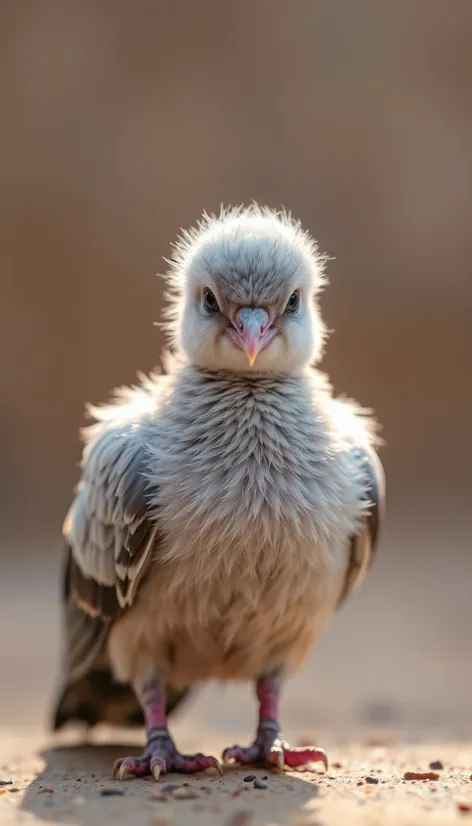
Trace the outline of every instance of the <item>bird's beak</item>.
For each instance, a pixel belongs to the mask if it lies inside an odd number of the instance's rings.
[[[235,327],[240,340],[238,343],[245,352],[251,367],[253,366],[259,353],[268,342],[271,329],[269,325],[269,316],[266,310],[260,307],[243,307],[236,313],[235,320]]]

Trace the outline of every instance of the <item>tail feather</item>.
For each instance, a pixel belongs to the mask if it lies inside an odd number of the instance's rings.
[[[142,711],[131,686],[115,682],[109,668],[93,669],[76,681],[63,684],[59,689],[52,717],[52,730],[59,730],[68,722],[81,722],[90,727],[102,723],[125,727],[141,726],[145,723]],[[188,694],[188,689],[178,691],[167,688],[167,714],[171,714]]]

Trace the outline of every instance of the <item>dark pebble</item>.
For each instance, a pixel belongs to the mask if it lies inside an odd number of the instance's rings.
[[[17,788],[13,788],[8,790],[10,794],[11,793],[18,793],[20,790]]]
[[[256,776],[254,775],[246,775],[248,776],[244,777],[244,782],[248,783],[256,780]]]
[[[171,793],[176,790],[179,786],[180,785],[172,784],[167,784],[162,788],[162,792],[167,793]]]
[[[434,761],[429,764],[429,768],[432,770],[442,770],[444,769],[444,765],[441,761],[437,760],[438,761]]]
[[[379,779],[375,777],[371,776],[367,776],[365,779],[365,782],[369,784],[377,784],[379,783]]]
[[[259,789],[267,789],[267,784],[261,780],[257,778],[254,781],[254,788]]]
[[[266,776],[264,776],[263,775],[262,780],[267,780],[268,778],[267,774]]]
[[[101,797],[102,796],[122,796],[126,794],[125,790],[123,789],[111,787],[105,787],[100,790]]]
[[[0,788],[1,786],[12,785],[13,783],[13,781],[9,780],[0,780]]]

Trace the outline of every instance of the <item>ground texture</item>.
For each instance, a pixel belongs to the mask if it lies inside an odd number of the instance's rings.
[[[8,735],[2,739],[0,751],[0,823],[4,826],[21,823],[56,823],[105,826],[112,823],[124,826],[201,826],[208,824],[227,826],[336,826],[388,824],[439,824],[472,823],[472,744],[437,744],[407,745],[390,740],[335,744],[330,749],[331,765],[326,773],[316,771],[294,772],[278,775],[263,770],[227,769],[223,778],[210,771],[187,778],[179,775],[166,775],[158,785],[151,778],[120,783],[112,779],[110,770],[114,759],[122,753],[123,746],[91,745],[54,745],[45,741],[32,742]],[[405,772],[430,772],[430,779],[404,779]],[[218,752],[222,745],[214,740],[205,744]],[[429,769],[438,760],[444,768]]]

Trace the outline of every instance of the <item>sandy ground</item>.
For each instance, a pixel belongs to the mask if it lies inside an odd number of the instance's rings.
[[[56,823],[105,826],[112,823],[127,826],[201,826],[208,824],[227,826],[274,826],[281,824],[296,826],[347,826],[351,824],[410,824],[414,826],[425,824],[452,824],[472,820],[472,744],[452,744],[407,745],[397,742],[332,744],[330,750],[332,763],[326,774],[309,771],[276,775],[266,771],[229,768],[222,779],[210,772],[188,778],[169,774],[157,784],[149,778],[120,783],[110,778],[112,760],[123,753],[123,746],[53,746],[45,741],[21,741],[17,737],[3,739],[0,750],[0,781],[9,783],[0,787],[0,824]],[[440,759],[445,769],[437,772],[438,780],[403,780],[404,771],[428,771],[430,762]],[[255,789],[253,781],[244,782],[248,775],[254,775],[266,785],[264,789]],[[213,738],[205,744],[217,751],[222,744]],[[463,811],[470,804],[470,813]]]

